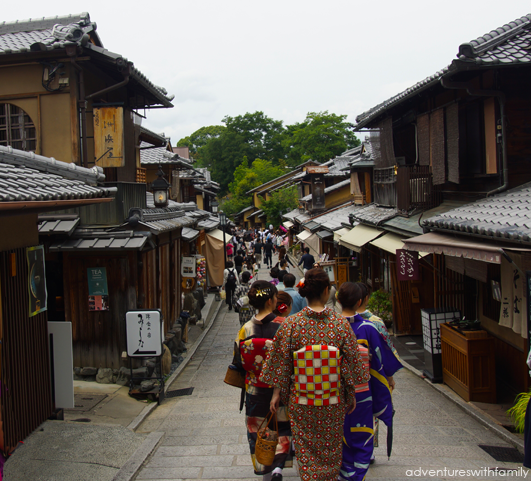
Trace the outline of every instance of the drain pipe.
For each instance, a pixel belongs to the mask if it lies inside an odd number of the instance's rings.
[[[487,90],[477,89],[464,82],[453,82],[443,77],[442,76],[440,82],[443,87],[447,89],[465,89],[469,95],[474,96],[497,97],[500,106],[502,151],[502,185],[497,188],[486,193],[486,197],[507,190],[508,186],[508,168],[507,151],[505,110],[506,98],[503,92],[495,90]]]

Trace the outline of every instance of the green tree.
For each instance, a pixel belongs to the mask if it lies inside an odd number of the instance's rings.
[[[326,111],[317,113],[313,112],[308,113],[306,118],[303,122],[290,125],[286,127],[282,144],[284,148],[288,153],[288,164],[294,166],[311,159],[320,162],[325,162],[347,150],[360,144],[346,119],[346,115],[338,115]]]
[[[191,155],[199,164],[204,166],[202,157],[201,150],[209,141],[220,137],[226,129],[226,127],[221,125],[214,125],[202,127],[194,132],[190,135],[179,140],[177,144],[178,147],[188,147]]]
[[[282,214],[294,209],[298,206],[298,194],[296,186],[291,186],[291,187],[277,191],[272,193],[270,199],[262,203],[261,208],[266,214],[267,218],[267,223],[276,226],[280,225],[282,221]]]

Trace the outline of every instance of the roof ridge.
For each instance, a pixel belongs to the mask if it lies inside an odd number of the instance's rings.
[[[83,26],[86,26],[90,24],[90,16],[88,12],[83,12],[79,14],[71,14],[63,16],[45,17],[32,19],[18,20],[7,22],[0,22],[0,35],[11,33],[15,33],[29,31],[45,30],[51,28],[56,24],[67,25],[74,23],[79,23]]]
[[[519,18],[485,34],[469,42],[464,43],[459,46],[457,57],[473,58],[487,51],[510,38],[515,36],[525,29],[529,28],[531,25],[531,14],[529,14]]]

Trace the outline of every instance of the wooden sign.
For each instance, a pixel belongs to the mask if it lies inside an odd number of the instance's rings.
[[[312,167],[307,167],[306,172],[309,174],[322,174],[329,173],[329,167],[327,166],[316,166]]]
[[[342,283],[347,282],[348,276],[348,265],[346,264],[338,264],[337,269],[338,274],[337,285],[338,289],[340,287]]]
[[[325,184],[323,175],[313,175],[312,178],[312,210],[325,209]]]
[[[121,167],[125,166],[124,155],[123,112],[123,107],[102,107],[100,108],[94,108],[94,135],[95,157],[96,165],[103,167]]]
[[[410,251],[402,249],[397,249],[396,251],[397,279],[400,281],[416,281],[420,279],[420,274],[418,256],[418,252],[414,251]]]

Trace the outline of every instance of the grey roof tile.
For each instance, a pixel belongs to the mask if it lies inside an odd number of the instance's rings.
[[[531,201],[531,182],[513,189],[463,206],[423,220],[423,226],[439,230],[449,230],[469,233],[485,237],[496,237],[531,244],[530,236],[531,232],[531,208],[521,208],[521,202],[511,202],[516,199]]]
[[[357,128],[362,128],[375,119],[391,107],[398,104],[422,91],[439,83],[440,79],[450,71],[456,71],[462,68],[468,69],[472,67],[479,68],[483,66],[516,66],[531,63],[531,13],[475,39],[459,46],[457,57],[450,65],[367,111],[357,116],[356,121],[358,123]]]
[[[369,204],[361,207],[353,213],[354,219],[360,223],[365,224],[375,225],[379,225],[384,222],[396,216],[398,213],[396,208],[381,207],[374,204]]]

